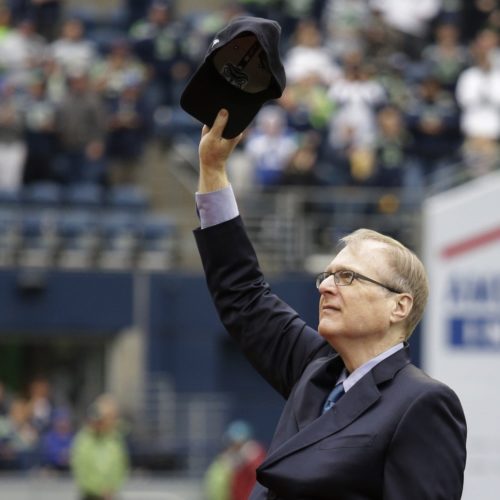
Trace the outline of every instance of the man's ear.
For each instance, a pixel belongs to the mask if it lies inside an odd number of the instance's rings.
[[[392,323],[398,323],[405,320],[411,312],[413,305],[413,298],[410,294],[406,293],[400,293],[395,298],[393,308],[391,312],[391,319],[390,317]]]

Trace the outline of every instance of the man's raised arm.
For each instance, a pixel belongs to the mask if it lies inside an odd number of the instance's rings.
[[[203,126],[199,148],[200,170],[198,192],[202,194],[223,189],[230,185],[227,175],[226,169],[226,165],[228,158],[241,139],[241,134],[232,139],[225,139],[221,136],[228,119],[228,110],[222,109],[217,116],[211,128],[206,125]]]

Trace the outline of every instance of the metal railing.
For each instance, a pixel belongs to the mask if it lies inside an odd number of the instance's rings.
[[[171,380],[167,375],[150,375],[144,397],[144,405],[134,428],[133,441],[137,454],[135,458],[140,463],[164,470],[169,467],[180,468],[191,476],[197,477],[203,474],[216,453],[221,447],[222,437],[228,423],[230,408],[230,402],[227,394],[216,392],[190,393],[180,393],[176,391]]]
[[[348,233],[361,227],[366,227],[395,237],[418,253],[420,249],[421,235],[421,219],[420,202],[405,203],[403,191],[365,188],[352,188],[284,187],[274,192],[254,192],[239,196],[239,208],[260,259],[263,267],[272,272],[309,270],[311,261],[322,256],[332,256],[339,238]]]

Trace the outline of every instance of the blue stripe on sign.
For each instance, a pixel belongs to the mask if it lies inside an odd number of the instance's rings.
[[[500,349],[500,318],[466,318],[451,318],[449,321],[449,341],[452,346],[463,347],[471,347],[491,349]]]

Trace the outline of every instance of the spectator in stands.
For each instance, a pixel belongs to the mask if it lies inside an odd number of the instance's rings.
[[[107,114],[100,96],[90,87],[88,75],[82,72],[68,76],[68,93],[58,108],[56,118],[56,127],[60,150],[54,164],[55,175],[62,183],[69,184],[79,182],[88,182],[106,185],[108,181],[107,163],[105,156],[105,145],[107,129]]]
[[[477,50],[478,53],[484,52],[488,52],[488,60],[492,68],[496,70],[500,70],[500,30],[492,28],[490,25],[486,25],[484,29],[479,32],[477,37],[473,43],[472,51],[474,54]],[[479,54],[478,58],[482,58]]]
[[[207,500],[247,500],[256,482],[255,470],[265,458],[265,451],[262,445],[252,437],[253,432],[251,426],[245,421],[237,420],[230,423],[224,435],[223,439],[225,446],[222,452],[216,457],[207,470],[204,479],[204,487]]]
[[[325,31],[325,41],[327,49],[337,58],[342,59],[345,54],[359,51],[364,49],[360,36],[361,31],[371,22],[370,18],[371,14],[367,0],[327,0],[323,12],[322,19]]]
[[[464,42],[470,42],[474,40],[482,29],[488,26],[489,19],[494,14],[498,7],[498,2],[495,0],[470,0],[461,2],[461,30]]]
[[[80,494],[80,500],[115,500],[128,475],[129,465],[128,453],[120,426],[119,413],[116,401],[109,394],[102,394],[89,408],[87,414],[87,422],[83,428],[78,431],[75,437],[71,451],[70,465]]]
[[[266,18],[275,19],[279,13],[280,6],[280,2],[276,0],[237,0],[238,2],[244,9],[249,15]]]
[[[375,79],[371,69],[364,63],[363,56],[359,51],[347,54],[344,58],[344,75],[334,81],[329,90],[328,95],[336,107],[336,111],[332,116],[329,126],[327,140],[325,146],[324,162],[331,162],[332,169],[330,182],[335,185],[343,185],[350,184],[353,180],[353,166],[359,171],[359,166],[366,166],[376,134],[375,115],[376,109],[385,103],[386,99],[385,91],[381,84]]]
[[[108,103],[111,103],[120,97],[124,89],[128,87],[131,81],[140,86],[144,86],[147,77],[145,66],[131,53],[129,44],[127,40],[121,38],[113,41],[110,49],[104,58],[93,65],[91,72],[92,82],[96,89]]]
[[[493,31],[500,32],[500,5],[497,4],[495,8],[490,14],[488,17],[488,22],[487,20],[486,27],[487,27],[493,30]]]
[[[124,84],[124,86],[120,93],[108,103],[108,117],[109,128],[107,136],[106,155],[110,162],[109,169],[110,181],[112,185],[123,184],[139,184],[140,159],[145,145],[148,122],[148,110],[143,98],[141,82],[132,79]]]
[[[10,395],[5,384],[1,379],[0,381],[0,417],[4,417],[8,415],[10,404]]]
[[[288,123],[292,129],[298,132],[316,131],[323,135],[330,118],[333,108],[333,104],[326,93],[334,78],[340,75],[340,70],[327,50],[322,44],[321,33],[317,25],[313,21],[304,20],[298,24],[292,39],[292,44],[285,57],[284,64],[287,76],[287,86],[279,104],[286,110]]]
[[[42,437],[40,450],[41,454],[41,461],[42,465],[50,470],[57,471],[65,471],[69,470],[70,462],[70,452],[74,437],[70,413],[65,409],[59,409],[54,412],[51,429],[46,432]]]
[[[311,131],[300,135],[299,143],[298,147],[287,163],[283,173],[281,184],[288,185],[311,186],[322,185],[320,158],[321,139],[320,135],[313,131]]]
[[[34,21],[37,33],[44,37],[48,42],[52,42],[57,36],[63,8],[63,0],[30,0],[30,5],[29,12]]]
[[[122,5],[124,6],[126,26],[127,30],[136,22],[145,17],[149,6],[148,3],[143,0],[122,0]]]
[[[392,105],[387,105],[378,111],[377,116],[377,136],[374,149],[374,171],[371,183],[377,187],[400,188],[404,185],[405,177],[408,165],[408,153],[411,146],[411,139],[406,128],[402,112],[396,107]]]
[[[311,73],[305,75],[293,82],[288,83],[280,100],[280,104],[286,112],[288,121],[290,128],[298,132],[317,131],[323,138],[335,106],[333,102],[328,98],[327,89],[324,84],[319,81],[315,74]]]
[[[23,19],[17,23],[13,29],[8,31],[4,35],[0,40],[0,70],[6,72],[9,80],[18,83],[22,82],[25,75],[33,65],[42,58],[46,45],[44,39],[36,33],[33,22],[29,19]]]
[[[7,6],[2,3],[0,6],[0,46],[2,41],[11,31],[11,11]]]
[[[33,72],[27,89],[28,93],[22,105],[22,111],[24,130],[27,152],[24,169],[24,183],[28,184],[33,182],[51,180],[52,176],[52,162],[57,150],[56,137],[56,104],[48,98],[46,80],[40,72]]]
[[[414,164],[418,171],[418,176],[424,180],[424,185],[436,187],[441,190],[449,187],[456,182],[456,164],[459,160],[458,156],[461,140],[459,124],[459,111],[453,96],[449,91],[445,90],[437,77],[431,72],[426,72],[422,76],[410,101],[406,110],[406,121],[408,130],[412,137],[413,148],[412,153]]]
[[[385,103],[386,97],[385,90],[375,78],[374,68],[366,64],[363,53],[356,51],[345,55],[343,59],[343,64],[344,74],[340,77],[335,79],[329,89],[329,97],[335,104],[343,110],[349,113],[356,114],[359,108],[363,108],[368,110],[374,112],[377,107]]]
[[[174,19],[171,7],[167,2],[160,0],[154,0],[150,7],[146,18],[138,21],[132,25],[129,34],[136,54],[148,67],[151,74],[151,78],[147,91],[148,99],[152,108],[160,106],[177,104],[182,88],[193,70],[195,65],[191,59],[185,26],[181,22]]]
[[[370,7],[381,15],[384,20],[386,25],[386,29],[393,30],[396,37],[399,37],[400,41],[398,48],[413,59],[419,59],[427,41],[430,31],[431,23],[440,12],[442,0],[369,0]]]
[[[409,82],[409,65],[407,60],[399,54],[393,53],[380,65],[377,60],[371,67],[376,68],[375,73],[377,81],[381,84],[385,91],[387,96],[386,102],[394,105],[400,108],[405,108],[412,97],[413,93],[413,89]]]
[[[45,83],[47,99],[51,102],[57,105],[60,105],[66,97],[68,92],[68,80],[64,69],[54,58],[50,53],[46,53],[44,58],[41,60],[37,69],[41,73],[41,77]]]
[[[429,68],[446,90],[454,91],[457,80],[460,74],[470,63],[467,48],[460,43],[460,35],[458,27],[455,23],[443,21],[436,26],[435,31],[435,39],[434,43],[428,45],[422,52],[422,63]]]
[[[279,9],[276,15],[276,19],[281,22],[284,40],[287,41],[290,36],[296,29],[299,23],[304,20],[309,20],[315,24],[319,24],[324,8],[324,0],[305,0],[298,2],[295,0],[284,0],[275,3]]]
[[[16,23],[23,19],[31,19],[34,24],[36,32],[46,40],[51,42],[57,35],[62,12],[62,0],[8,0],[7,2],[12,12],[12,21]]]
[[[91,75],[93,84],[105,102],[108,116],[108,130],[106,142],[106,155],[110,162],[109,169],[109,181],[113,184],[133,184],[138,182],[138,161],[143,151],[146,135],[151,124],[151,114],[153,110],[148,109],[144,93],[147,77],[146,67],[131,52],[129,42],[122,38],[114,40],[108,53],[103,60],[95,65]]]
[[[30,469],[37,464],[38,458],[38,449],[39,435],[36,429],[32,424],[30,420],[31,413],[28,401],[24,399],[16,397],[10,403],[8,418],[3,420],[0,430],[0,462],[3,462],[4,467],[26,471]]]
[[[272,189],[281,183],[284,170],[298,147],[298,141],[296,135],[291,132],[287,126],[285,111],[277,105],[269,105],[261,109],[257,115],[255,128],[249,134],[245,143],[245,152],[248,156],[252,165],[256,185],[264,189]]]
[[[396,62],[400,67],[408,64],[409,58],[401,49],[401,36],[396,30],[388,29],[386,22],[381,12],[376,9],[371,9],[369,20],[361,29],[358,37],[364,49],[365,56],[368,61],[377,68],[378,73],[393,69]]]
[[[498,165],[498,141],[500,137],[500,94],[498,90],[500,86],[500,69],[495,67],[492,60],[498,44],[498,34],[489,30],[483,30],[478,35],[473,44],[472,49],[475,64],[464,71],[459,77],[456,89],[456,96],[461,112],[461,129],[465,137],[463,156],[466,160],[468,175],[474,177],[490,171]]]
[[[22,118],[15,92],[15,87],[6,81],[0,87],[0,98],[1,102],[0,111],[0,156],[1,160],[0,173],[0,189],[14,191],[18,189],[22,183],[24,165],[26,154],[26,145],[23,136]]]
[[[52,420],[54,412],[54,404],[51,392],[51,385],[48,379],[44,376],[36,376],[30,383],[28,387],[28,398],[27,398],[30,415],[30,422],[40,436],[50,429],[52,425]]]
[[[10,453],[8,438],[10,430],[9,414],[11,401],[10,397],[7,393],[5,384],[0,379],[0,471],[7,465],[10,460],[11,452]]]
[[[324,46],[322,42],[322,35],[316,23],[308,19],[304,19],[298,23],[292,38],[292,43],[286,53],[284,64],[287,77],[287,84],[294,83],[314,75],[319,82],[328,87],[336,77],[340,75],[340,70],[329,52]]]
[[[399,108],[389,103],[377,112],[377,136],[374,148],[374,168],[369,184],[379,189],[375,206],[371,205],[369,210],[384,214],[391,214],[397,212],[402,207],[420,203],[422,199],[422,192],[414,182],[409,153],[411,149],[412,139],[406,127],[403,114]],[[394,192],[387,192],[387,189],[394,189]]]
[[[74,17],[65,20],[61,29],[61,36],[51,43],[50,48],[51,54],[57,63],[62,67],[66,74],[82,73],[87,72],[96,61],[98,56],[95,46],[93,42],[85,38],[85,31],[83,23],[80,19]]]

